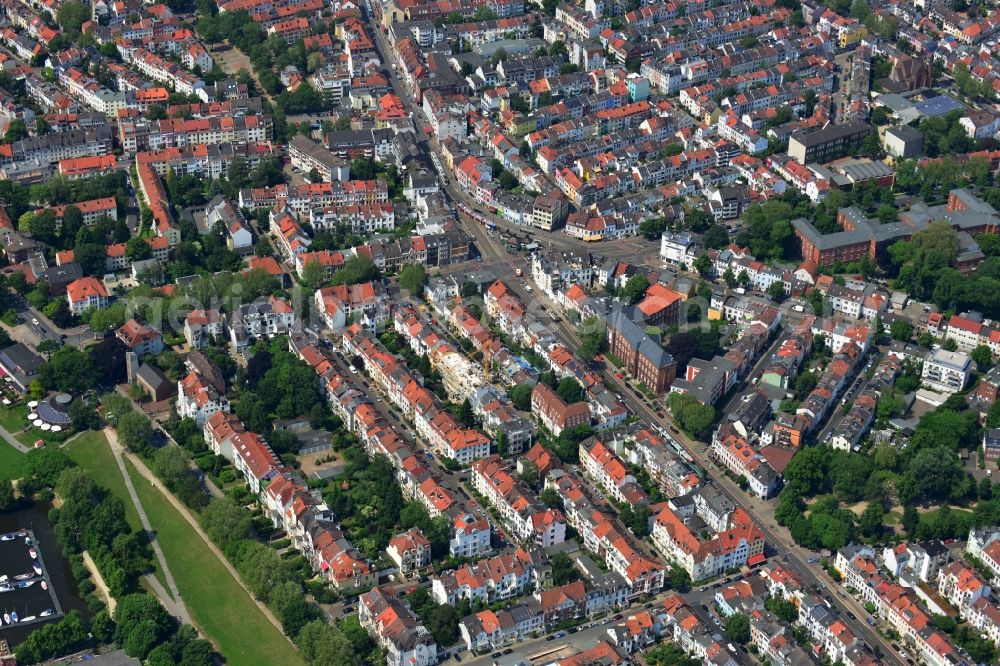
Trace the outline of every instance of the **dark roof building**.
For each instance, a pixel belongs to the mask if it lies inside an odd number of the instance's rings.
[[[43,358],[20,342],[0,351],[0,371],[6,378],[23,392],[27,391],[28,386],[38,374],[39,369],[44,362]]]

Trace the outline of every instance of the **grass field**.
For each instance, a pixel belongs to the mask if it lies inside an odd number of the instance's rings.
[[[23,472],[25,460],[25,454],[16,449],[4,440],[0,439],[0,478],[10,479],[13,480],[21,477]]]
[[[157,489],[153,488],[127,460],[126,465],[142,504],[154,529],[187,608],[199,625],[216,644],[228,663],[233,666],[267,664],[302,665],[301,657],[287,640],[263,615],[218,558],[208,550],[196,532]]]
[[[23,403],[15,405],[7,406],[0,405],[0,426],[12,433],[19,431],[28,425],[26,406]]]

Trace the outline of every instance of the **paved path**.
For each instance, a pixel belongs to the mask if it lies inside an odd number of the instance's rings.
[[[20,442],[7,430],[0,425],[0,436],[9,444],[22,453],[28,453],[31,449]]]
[[[194,516],[188,507],[179,501],[163,484],[147,466],[143,460],[133,453],[124,452],[124,454],[146,480],[150,481],[151,485],[160,491],[171,504],[191,526],[202,540],[207,548],[217,557],[234,579],[247,593],[252,602],[258,607],[265,617],[293,645],[291,639],[285,636],[283,628],[280,622],[269,608],[255,597],[242,580],[238,572],[224,554],[208,536],[203,530],[199,522]]]
[[[124,463],[122,448],[118,442],[116,431],[108,426],[104,431],[127,489],[144,529],[149,537],[150,544],[157,559],[165,580],[169,589],[169,594],[164,590],[157,579],[151,574],[144,576],[147,582],[171,613],[179,618],[184,622],[193,626],[193,622],[182,600],[178,589],[145,511],[140,501]]]

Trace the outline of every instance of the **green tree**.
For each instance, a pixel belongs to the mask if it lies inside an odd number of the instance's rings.
[[[414,297],[420,297],[422,290],[428,279],[425,268],[419,264],[409,264],[402,269],[400,273],[399,282],[400,286],[405,289]]]
[[[735,613],[727,618],[724,631],[727,638],[732,641],[741,645],[746,644],[750,639],[750,627],[749,618],[745,615],[741,613]]]
[[[14,508],[16,504],[13,485],[10,479],[4,478],[0,478],[0,513],[8,511]]]
[[[519,384],[511,389],[510,396],[512,403],[519,411],[531,412],[531,405],[532,385],[526,384]]]
[[[884,510],[879,502],[873,501],[869,503],[859,519],[859,526],[863,534],[868,537],[873,537],[878,536],[882,533],[883,525]]]
[[[90,20],[90,8],[86,5],[76,0],[69,0],[60,5],[56,15],[56,19],[60,27],[67,35],[71,39],[77,37],[83,24]]]
[[[904,508],[901,523],[908,536],[914,536],[916,532],[919,522],[919,515],[915,505],[911,504],[907,504]]]
[[[715,408],[711,405],[705,405],[689,394],[671,393],[667,399],[667,405],[675,419],[682,429],[696,439],[701,439],[707,435],[716,418]]]
[[[134,262],[152,258],[152,248],[146,240],[138,237],[130,238],[126,245],[125,255],[127,259]]]
[[[298,642],[303,660],[310,666],[318,666],[330,664],[352,664],[359,663],[359,656],[355,654],[351,641],[339,629],[320,620],[314,620],[303,627],[299,633]]]
[[[724,225],[717,223],[712,223],[703,236],[702,241],[705,247],[712,249],[716,249],[723,248],[730,243],[727,229]]]
[[[4,143],[12,143],[19,141],[28,137],[28,130],[23,120],[15,119],[8,124],[8,128],[4,136]]]
[[[202,512],[200,516],[203,527],[212,540],[225,551],[231,544],[236,543],[250,536],[251,516],[247,510],[228,497],[213,498]]]
[[[698,273],[698,274],[704,277],[710,275],[712,271],[712,263],[707,254],[701,254],[694,260],[693,267]]]
[[[153,647],[165,640],[175,628],[175,622],[154,596],[147,594],[129,594],[119,599],[114,614],[115,627],[114,642],[123,647],[131,657],[144,658]]]
[[[605,342],[606,330],[606,324],[604,320],[595,316],[590,316],[583,320],[577,327],[577,334],[581,341],[578,351],[579,357],[585,361],[593,359],[600,351]]]
[[[556,393],[565,403],[570,404],[581,401],[583,398],[584,393],[582,385],[573,377],[564,377],[559,383],[556,389]]]
[[[978,345],[971,353],[972,358],[977,364],[980,369],[986,369],[992,367],[993,363],[993,356],[989,347],[985,345]]]
[[[341,268],[335,272],[330,282],[334,285],[345,284],[356,284],[376,280],[379,276],[379,271],[371,258],[365,255],[355,255],[346,260]]]
[[[126,447],[134,451],[143,452],[148,450],[152,443],[153,431],[149,420],[144,414],[131,410],[118,418],[117,427],[117,432],[120,442]]]
[[[39,374],[43,385],[48,389],[77,394],[94,386],[95,372],[90,355],[72,346],[64,346],[52,355],[51,359],[41,366]]]
[[[563,585],[579,580],[580,574],[573,565],[572,561],[566,553],[560,552],[553,556],[550,563],[553,579],[553,585],[557,587]]]
[[[629,304],[634,304],[639,302],[644,296],[649,286],[649,282],[646,276],[641,274],[637,274],[629,279],[624,286],[620,295],[621,299]]]
[[[562,499],[558,492],[551,488],[547,488],[542,491],[539,497],[546,506],[553,508],[562,508]]]
[[[658,240],[662,235],[666,229],[667,225],[666,219],[661,217],[653,217],[643,220],[640,224],[639,229],[639,233],[649,240]]]
[[[908,320],[900,318],[895,318],[891,323],[889,328],[890,334],[893,339],[904,341],[908,341],[912,338],[913,332],[913,326]]]

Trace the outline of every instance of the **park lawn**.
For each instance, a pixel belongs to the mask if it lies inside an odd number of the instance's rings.
[[[22,403],[9,406],[0,405],[0,425],[9,432],[13,434],[24,428],[28,425],[27,416],[27,407]]]
[[[11,480],[20,478],[23,474],[25,461],[25,454],[11,446],[6,440],[0,439],[0,478]]]
[[[159,491],[147,483],[130,462],[126,460],[127,468],[189,612],[202,630],[213,640],[228,663],[233,666],[267,664],[299,666],[303,663],[298,653],[281,632],[264,617],[247,593],[230,574],[221,561],[206,547],[196,532]]]

